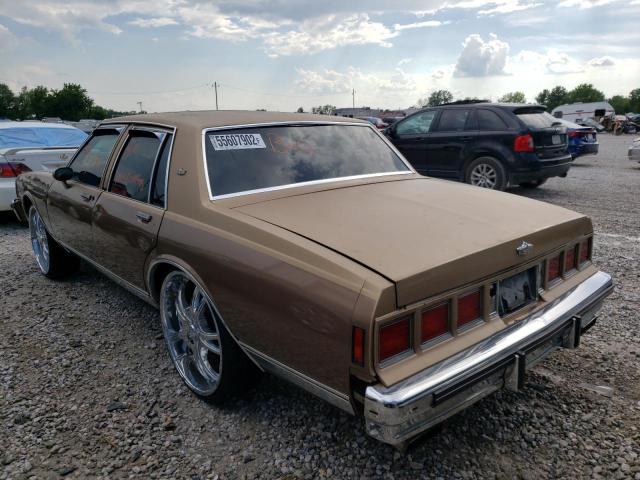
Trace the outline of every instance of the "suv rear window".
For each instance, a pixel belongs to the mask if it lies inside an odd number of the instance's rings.
[[[450,109],[442,112],[442,114],[438,123],[437,130],[442,132],[453,131],[463,131],[469,114],[469,109]]]
[[[205,142],[207,174],[211,193],[215,197],[237,193],[274,188],[315,181],[326,181],[347,177],[377,174],[402,173],[411,171],[402,160],[370,126],[346,125],[279,126],[208,131]]]
[[[555,126],[560,125],[558,119],[546,112],[542,111],[533,111],[529,110],[519,111],[516,110],[515,112],[519,119],[523,121],[528,127],[533,128],[547,128]]]

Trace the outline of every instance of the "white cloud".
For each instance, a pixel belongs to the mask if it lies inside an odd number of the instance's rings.
[[[136,26],[142,28],[156,28],[173,25],[177,25],[178,23],[175,19],[167,17],[155,17],[153,18],[138,18],[134,20],[129,22],[130,25]]]
[[[446,1],[439,7],[427,10],[413,12],[419,17],[435,15],[437,13],[450,10],[477,10],[479,15],[486,15],[505,14],[534,8],[543,4],[533,0],[463,0],[459,1]],[[597,1],[616,1],[614,0],[594,0]],[[567,1],[574,1],[572,0],[564,0]]]
[[[340,20],[333,15],[322,19],[315,19],[311,21],[305,21],[296,29],[285,32],[271,32],[264,35],[265,49],[270,56],[274,57],[286,55],[309,54],[349,45],[359,45],[372,44],[387,48],[392,45],[387,41],[399,34],[379,22],[371,21],[368,14],[354,14]]]
[[[585,68],[585,65],[573,59],[565,52],[560,51],[554,48],[550,48],[544,53],[540,53],[532,51],[524,50],[520,52],[511,59],[511,64],[526,64],[531,71],[559,75],[571,74],[583,72]]]
[[[558,7],[577,7],[581,9],[588,9],[605,5],[615,2],[619,0],[562,0],[558,5]]]
[[[0,52],[10,50],[16,46],[18,42],[14,34],[4,25],[0,24]]]
[[[506,75],[505,69],[510,46],[507,43],[501,40],[494,34],[489,34],[489,39],[485,42],[479,34],[471,34],[463,41],[463,49],[458,59],[455,67],[454,76],[461,77],[479,77],[495,75]]]
[[[594,58],[590,60],[587,62],[588,66],[597,68],[606,67],[610,67],[614,65],[615,65],[615,61],[612,57],[608,56],[604,56],[602,57]]]
[[[450,22],[445,22],[433,20],[425,21],[407,24],[394,24],[394,30],[399,31],[410,29],[427,28],[438,27],[449,23]]]

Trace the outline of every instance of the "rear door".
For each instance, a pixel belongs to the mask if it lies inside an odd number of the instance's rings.
[[[442,111],[437,123],[429,137],[426,160],[426,172],[430,175],[447,178],[458,178],[467,144],[474,140],[475,133],[467,127],[470,121],[470,109],[464,108],[450,108]]]
[[[431,129],[437,114],[437,110],[427,110],[413,115],[396,123],[392,128],[390,137],[396,147],[414,167],[420,173],[426,173],[427,146]]]
[[[92,213],[96,200],[102,195],[100,187],[105,170],[112,152],[124,127],[117,127],[101,128],[95,130],[90,138],[81,148],[68,166],[74,170],[74,177],[66,182],[54,181],[49,189],[47,197],[47,206],[52,232],[55,238],[66,246],[87,257],[92,258],[92,242],[91,229]]]
[[[166,175],[174,132],[162,129],[134,127],[128,130],[126,139],[112,170],[104,191],[95,205],[93,217],[93,236],[95,248],[95,258],[99,264],[127,282],[143,290],[145,289],[144,269],[146,258],[156,244],[157,236],[165,209]]]
[[[533,138],[534,142],[535,152],[541,160],[549,160],[558,157],[565,156],[568,152],[568,148],[566,128],[554,117],[538,107],[523,107],[515,110],[514,112],[518,118],[529,131]]]

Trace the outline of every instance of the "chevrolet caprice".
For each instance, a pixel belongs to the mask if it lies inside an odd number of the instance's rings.
[[[37,265],[45,276],[56,279],[74,272],[81,258],[159,310],[168,354],[185,383],[197,396],[217,402],[227,398],[255,368],[280,375],[347,412],[362,415],[369,435],[401,449],[417,435],[500,388],[522,389],[527,370],[558,348],[577,348],[582,334],[593,325],[604,298],[612,291],[612,279],[592,263],[593,223],[582,214],[515,195],[424,177],[416,173],[389,141],[366,122],[346,118],[296,114],[227,111],[151,114],[118,118],[102,123],[65,167],[52,173],[34,172],[19,176],[14,210],[28,222]]]

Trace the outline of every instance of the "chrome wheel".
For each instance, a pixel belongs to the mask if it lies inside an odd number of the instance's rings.
[[[35,207],[31,207],[29,214],[29,223],[32,248],[36,257],[37,263],[42,273],[48,273],[50,264],[49,245],[46,229],[43,221]]]
[[[476,165],[471,172],[470,179],[470,183],[475,186],[494,189],[497,183],[497,173],[495,169],[490,165],[486,163],[481,163]]]
[[[161,295],[161,317],[165,341],[174,365],[183,379],[194,392],[203,396],[208,396],[214,393],[219,385],[222,368],[222,352],[218,319],[216,311],[204,292],[182,271],[174,271],[168,275],[163,284]]]

